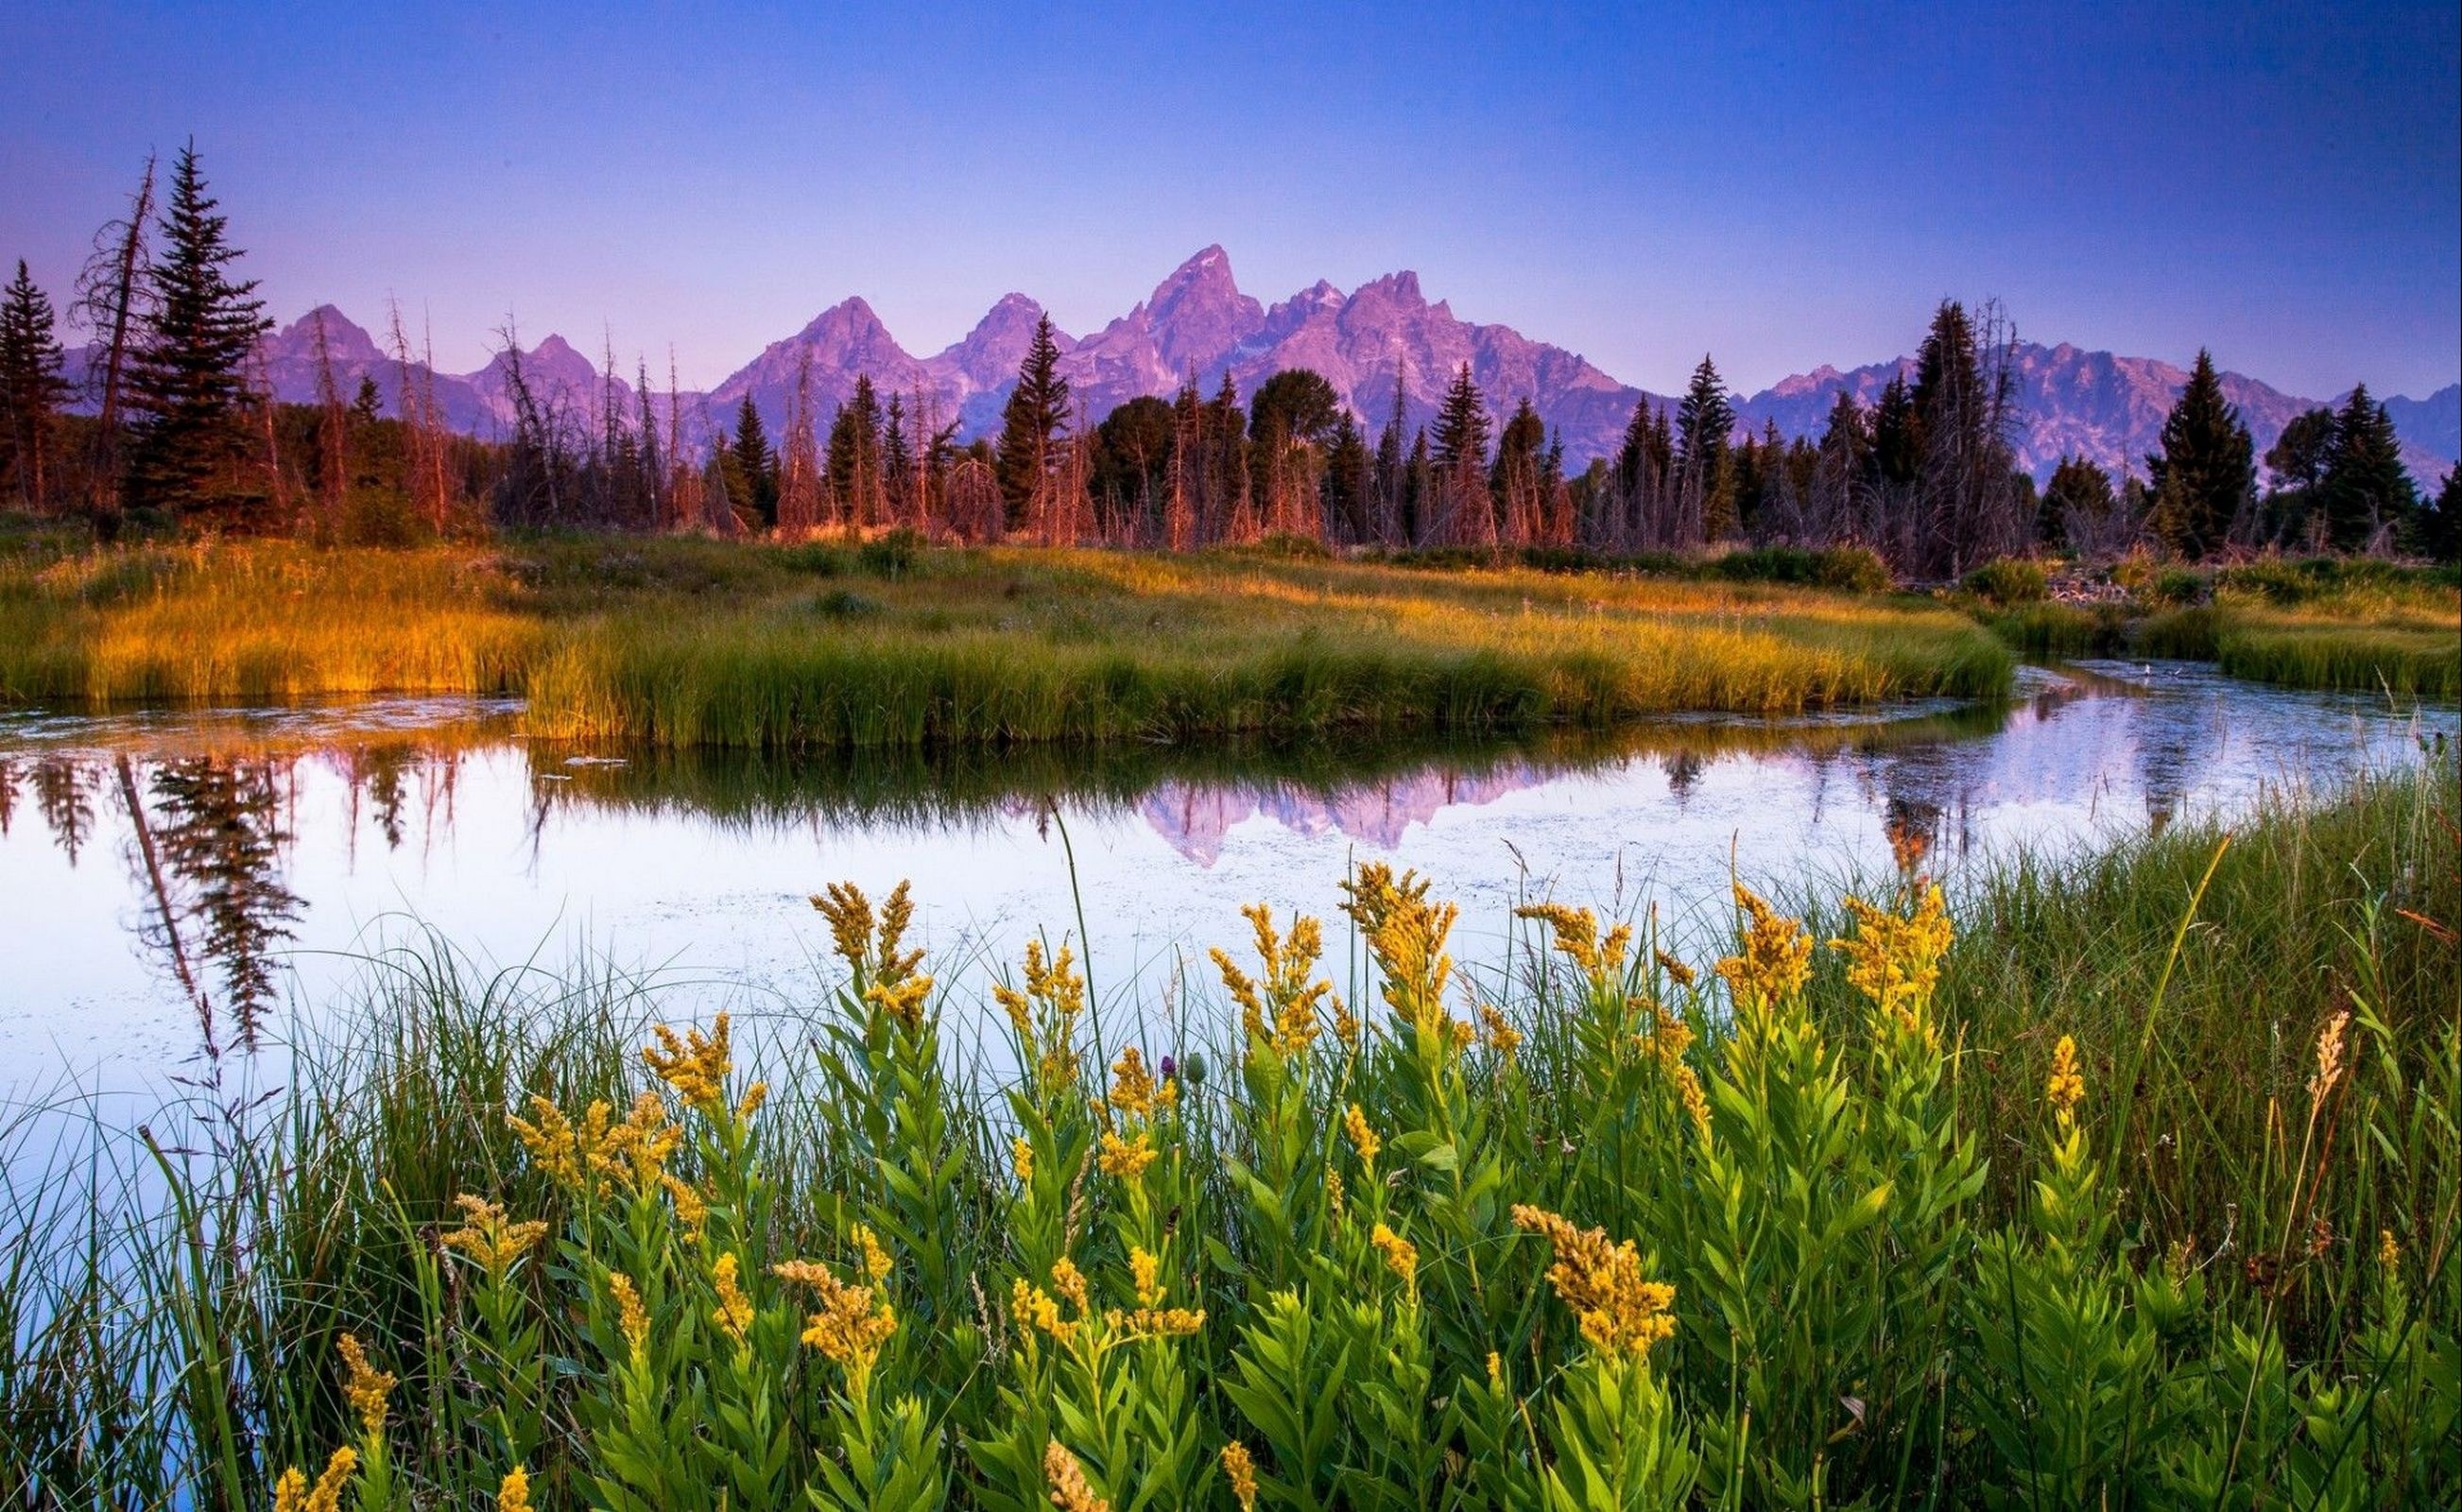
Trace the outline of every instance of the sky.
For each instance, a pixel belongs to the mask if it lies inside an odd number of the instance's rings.
[[[2186,362],[2196,351],[2297,394],[2426,393],[2462,377],[2462,20],[2453,5],[2228,5],[1386,6],[698,5],[146,5],[0,0],[0,250],[60,296],[99,224],[120,211],[145,156],[192,139],[271,313],[286,320],[327,300],[374,329],[396,297],[449,371],[481,366],[501,326],[677,363],[685,385],[710,385],[847,294],[864,294],[906,349],[924,356],[959,338],[1003,292],[1026,291],[1075,333],[1120,315],[1198,248],[1222,244],[1245,291],[1269,303],[1325,277],[1345,289],[1403,267],[1458,313],[1580,351],[1620,379],[1669,392],[1705,351],[1746,392],[1825,362],[1846,367],[1910,351],[1940,297],[1998,298],[2023,336]]]

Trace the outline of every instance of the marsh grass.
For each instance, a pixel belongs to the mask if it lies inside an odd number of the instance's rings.
[[[1632,938],[1571,909],[1540,908],[1477,970],[1450,961],[1451,913],[1410,877],[1364,867],[1334,932],[1261,914],[1200,1004],[1096,998],[1069,958],[1038,948],[981,1004],[904,948],[902,900],[830,895],[831,990],[739,1001],[734,1035],[657,1041],[661,988],[610,970],[485,969],[436,940],[372,963],[363,995],[303,1022],[288,1060],[211,1067],[140,1133],[103,1108],[17,1120],[0,1191],[0,1493],[13,1505],[264,1506],[286,1467],[313,1473],[338,1446],[359,1506],[511,1503],[561,1506],[1074,1506],[2429,1505],[2455,1499],[2462,1069],[2455,774],[2443,762],[2311,805],[2283,794],[2231,832],[2190,827],[2058,864],[2020,858],[1977,880],[1953,919],[1919,883],[1882,878],[1867,910],[1823,905],[1810,932],[1741,895],[1732,935]]]
[[[1779,713],[1914,696],[1992,697],[2007,689],[2008,654],[1955,615],[1912,604],[1775,588],[1513,572],[1448,572],[1226,554],[1185,558],[1098,552],[957,551],[678,541],[551,540],[494,549],[319,551],[285,546],[162,548],[0,561],[0,701],[99,706],[127,702],[287,701],[374,693],[515,693],[529,698],[529,730],[551,738],[773,748],[1086,742],[1351,730],[1499,731],[1608,724],[1643,714],[1698,710]]]

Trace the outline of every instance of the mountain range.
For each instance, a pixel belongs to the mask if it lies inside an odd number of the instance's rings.
[[[1408,424],[1426,423],[1458,367],[1466,361],[1499,420],[1525,396],[1562,438],[1573,467],[1613,453],[1635,404],[1674,402],[1617,380],[1579,355],[1502,326],[1464,320],[1444,301],[1429,302],[1415,272],[1398,270],[1346,292],[1324,280],[1268,307],[1241,290],[1219,245],[1191,256],[1125,314],[1084,335],[1055,333],[1072,395],[1093,420],[1134,396],[1168,396],[1191,376],[1210,395],[1226,373],[1244,396],[1276,370],[1306,366],[1325,376],[1372,434],[1392,410],[1399,372]],[[845,299],[766,349],[710,391],[679,395],[688,438],[723,431],[747,395],[777,436],[808,357],[813,411],[825,421],[865,374],[883,394],[908,395],[966,439],[992,433],[1043,307],[1024,293],[1004,294],[961,340],[927,357],[906,352],[862,297]],[[2041,480],[2067,454],[2140,472],[2188,373],[2158,359],[2028,342],[2016,348],[2020,464]],[[261,347],[266,377],[281,400],[312,403],[317,396],[316,324],[345,399],[372,377],[389,413],[398,409],[399,367],[368,332],[327,305],[270,334]],[[1772,422],[1783,437],[1817,436],[1841,389],[1868,404],[1912,356],[1842,370],[1825,365],[1735,400],[1739,428],[1759,432]],[[2386,398],[2412,473],[2432,487],[2462,452],[2462,383],[2420,399]],[[636,398],[620,375],[607,384],[597,364],[557,335],[521,354],[534,391],[570,412],[594,417],[609,392],[629,407]],[[504,431],[513,416],[506,353],[473,374],[432,374],[432,390],[446,423],[479,435]],[[2294,396],[2243,374],[2224,373],[2223,383],[2263,450],[2304,409],[2340,401]]]

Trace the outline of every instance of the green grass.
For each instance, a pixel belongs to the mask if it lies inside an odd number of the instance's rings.
[[[290,701],[377,693],[522,693],[530,734],[760,749],[942,745],[1423,729],[1463,733],[1608,724],[1641,715],[1699,710],[1775,713],[1925,695],[1992,697],[2007,689],[2010,657],[1957,616],[1918,604],[1793,589],[1506,571],[1443,572],[1231,554],[1178,558],[1136,554],[578,539],[395,552],[268,546],[161,549],[0,560],[0,701],[100,706],[124,702]]]
[[[2182,829],[2059,864],[2014,858],[1961,901],[1936,988],[1876,1006],[1822,948],[1803,992],[1733,992],[1705,969],[1731,938],[1647,939],[1614,969],[1586,970],[1527,921],[1506,952],[1443,983],[1417,947],[1442,944],[1444,917],[1365,876],[1363,918],[1331,931],[1325,971],[1366,1029],[1347,1042],[1324,999],[1295,1010],[1321,1037],[1279,1051],[1193,982],[1079,1003],[1049,982],[1020,1004],[1023,1039],[969,983],[946,983],[911,1023],[862,997],[893,949],[859,931],[850,991],[742,1000],[729,1098],[767,1078],[757,1116],[661,1092],[688,1136],[663,1162],[709,1210],[687,1223],[666,1190],[560,1181],[505,1124],[534,1094],[570,1110],[661,1088],[633,1054],[665,1006],[659,988],[605,972],[483,971],[438,941],[374,965],[365,993],[303,1022],[291,1064],[209,1066],[191,1101],[135,1129],[108,1111],[16,1123],[0,1189],[0,1494],[12,1505],[266,1505],[274,1474],[357,1446],[361,1505],[482,1504],[517,1461],[539,1506],[895,1505],[1046,1506],[1045,1446],[1057,1442],[1114,1506],[1234,1506],[1217,1454],[1237,1443],[1264,1474],[1260,1505],[1649,1506],[1811,1503],[1989,1505],[2435,1505],[2462,1497],[2453,1368],[2462,1334],[2462,1041],[2456,774],[2446,762],[2307,804],[2284,794],[2234,830]],[[1635,1241],[1631,1270],[1671,1284],[1672,1337],[1638,1353],[1578,1333],[1520,1202]],[[794,1342],[816,1298],[768,1274],[785,1257],[815,1257],[894,1307],[895,1332],[861,1375]],[[551,1225],[544,1246],[498,1277],[438,1246],[464,1191]],[[1154,1256],[1167,1305],[1204,1309],[1192,1333],[1110,1342],[1101,1308],[1137,1307],[1136,1251]],[[379,1432],[345,1412],[335,1340],[351,1331],[400,1379]],[[1084,1272],[1095,1305],[1069,1338],[1036,1329],[1011,1288],[1051,1288],[1063,1254]],[[1103,1069],[1131,1042],[1178,1059],[1179,1102],[1150,1112]],[[737,1256],[752,1324],[732,1346],[714,1312],[717,1257]],[[2084,1079],[2073,1123],[2047,1111],[2045,1087],[2066,1035]],[[1263,1010],[1288,1023],[1310,963],[1279,949]],[[1106,1131],[1157,1154],[1134,1176],[1093,1166]],[[645,1296],[645,1329],[629,1338],[610,1289],[618,1271]],[[2338,1075],[2317,1091],[2319,1034],[2347,1009]],[[1487,1004],[1521,1039],[1452,1039]],[[1372,1163],[1342,1125],[1350,1107],[1383,1144]],[[1598,1465],[1599,1498],[1545,1499]],[[1707,1087],[1706,1129],[1686,1113],[1683,1078]],[[858,1222],[881,1241],[884,1270],[862,1270]],[[1773,922],[1759,960],[1784,961],[1786,931]],[[1399,1270],[1372,1225],[1412,1248]],[[1819,917],[1814,937],[1869,928]]]

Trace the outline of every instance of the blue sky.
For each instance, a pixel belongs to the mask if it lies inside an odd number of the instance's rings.
[[[476,367],[508,310],[524,331],[679,358],[686,384],[712,382],[846,293],[866,294],[909,351],[937,351],[1011,288],[1033,293],[1073,331],[1120,313],[1195,248],[1222,243],[1246,291],[1269,302],[1324,276],[1344,287],[1407,266],[1459,313],[1580,350],[1620,378],[1666,391],[1708,350],[1745,390],[1827,360],[1845,366],[1908,350],[1937,297],[2000,297],[2025,335],[2185,361],[2203,343],[2225,364],[2297,392],[2428,392],[2462,366],[2462,25],[2453,6],[2045,7],[1846,5],[1709,7],[1291,6],[922,7],[40,5],[12,0],[0,59],[0,247],[57,291],[147,154],[193,135],[272,312],[286,318],[328,298],[373,326],[391,293],[432,327],[443,366]]]

